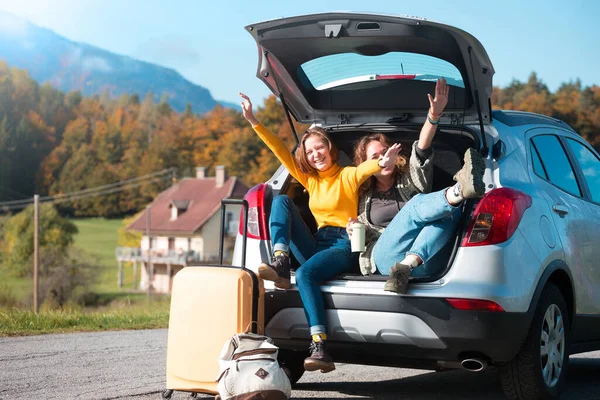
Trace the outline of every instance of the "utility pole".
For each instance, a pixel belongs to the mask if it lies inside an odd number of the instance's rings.
[[[35,194],[34,197],[34,257],[33,286],[33,293],[34,313],[37,314],[38,312],[38,285],[39,263],[39,195]]]
[[[147,295],[149,296],[151,295],[152,287],[153,271],[152,258],[151,260],[152,241],[150,229],[151,218],[150,213],[150,205],[146,205],[146,233],[148,240],[148,255],[147,260],[148,272],[148,276]]]

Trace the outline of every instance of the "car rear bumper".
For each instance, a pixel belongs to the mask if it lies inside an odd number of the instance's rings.
[[[529,313],[516,313],[456,310],[445,299],[404,296],[360,295],[352,294],[324,293],[328,324],[329,348],[336,361],[383,365],[406,365],[410,360],[457,361],[470,357],[478,357],[494,363],[510,361],[519,350],[527,334],[531,319]],[[308,328],[298,291],[268,291],[265,296],[265,332],[282,348],[305,350],[309,342]]]

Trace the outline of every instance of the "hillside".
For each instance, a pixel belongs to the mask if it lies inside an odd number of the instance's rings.
[[[157,103],[165,93],[168,97],[168,101],[175,111],[183,111],[189,101],[195,113],[204,113],[214,108],[217,103],[208,90],[187,80],[174,70],[113,53],[87,44],[74,42],[57,34],[49,29],[42,28],[9,13],[0,11],[0,58],[6,61],[11,66],[27,70],[32,78],[42,84],[47,82],[58,89],[65,92],[79,90],[86,96],[99,95],[106,91],[114,98],[122,94],[137,94],[142,99],[150,90],[153,94]],[[230,103],[222,102],[223,107],[231,107]]]

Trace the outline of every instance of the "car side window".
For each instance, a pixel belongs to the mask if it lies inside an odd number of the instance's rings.
[[[545,171],[543,166],[538,152],[534,145],[532,145],[531,148],[531,154],[533,162],[533,169],[535,174],[548,181],[548,177]]]
[[[568,193],[581,197],[581,192],[572,167],[566,154],[556,135],[541,135],[533,138],[532,141],[541,158],[542,164],[550,182]]]
[[[596,155],[581,143],[572,139],[567,139],[567,143],[572,150],[580,166],[592,196],[592,200],[597,203],[600,203],[600,161]]]

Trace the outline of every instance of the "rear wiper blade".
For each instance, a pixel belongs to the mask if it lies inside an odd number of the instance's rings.
[[[364,123],[358,123],[356,124],[344,124],[328,125],[324,128],[328,131],[335,129],[336,131],[347,130],[351,130],[356,129],[368,124]]]
[[[372,122],[373,123],[368,123],[364,123],[348,124],[327,125],[325,129],[330,130],[335,128],[336,131],[350,130],[367,129],[387,128],[391,128],[390,124],[382,122],[378,123]]]
[[[386,121],[386,123],[391,124],[395,124],[407,122],[413,117],[412,114],[408,113],[404,113],[404,114],[390,118]]]

